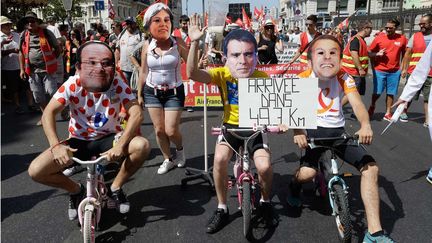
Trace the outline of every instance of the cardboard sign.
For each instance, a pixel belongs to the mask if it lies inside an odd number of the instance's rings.
[[[239,127],[251,127],[255,125],[272,125],[285,124],[292,128],[316,129],[317,125],[317,106],[318,78],[299,78],[294,77],[290,78],[259,78],[239,79]]]

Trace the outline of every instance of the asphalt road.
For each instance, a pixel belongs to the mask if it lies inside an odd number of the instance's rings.
[[[144,135],[150,140],[152,147],[150,158],[124,187],[132,206],[129,214],[123,215],[105,209],[97,238],[99,242],[243,242],[241,213],[237,209],[235,190],[229,190],[230,224],[214,235],[206,234],[204,226],[217,205],[216,197],[208,185],[200,180],[190,182],[185,191],[180,188],[181,179],[185,177],[184,169],[175,169],[164,175],[157,175],[156,171],[162,161],[162,157],[156,143],[151,122],[147,113],[141,128]],[[67,196],[65,192],[35,183],[31,180],[26,171],[31,160],[48,146],[43,130],[35,125],[39,116],[35,114],[16,115],[10,105],[3,103],[1,121],[1,242],[81,242],[81,236],[78,224],[67,219]],[[380,176],[381,216],[383,228],[398,242],[431,242],[432,216],[432,186],[424,179],[432,163],[432,148],[427,129],[423,128],[422,103],[414,102],[410,110],[410,122],[394,124],[383,136],[379,135],[388,122],[382,120],[384,100],[380,99],[372,124],[375,135],[373,144],[367,148],[380,164]],[[271,135],[270,140],[274,177],[272,200],[280,219],[279,227],[271,231],[255,225],[252,236],[258,241],[279,242],[337,242],[337,233],[334,220],[329,211],[328,202],[313,196],[306,184],[303,198],[304,206],[301,212],[292,212],[284,201],[288,191],[287,185],[297,167],[300,151],[292,142],[292,132],[281,135]],[[203,112],[197,109],[194,113],[184,112],[181,124],[188,167],[204,168]],[[348,165],[344,165],[341,170],[354,173],[353,177],[346,179],[349,185],[354,237],[353,242],[361,242],[366,228],[365,214],[359,191],[360,174]],[[219,125],[223,113],[219,110],[208,111],[209,127]],[[346,109],[347,131],[354,132],[360,127],[350,115],[350,109]],[[209,162],[212,162],[215,138],[208,135]],[[58,128],[62,138],[66,137],[67,122],[58,120]],[[85,183],[85,173],[80,173],[72,177]],[[370,104],[370,94],[364,98],[366,105]],[[106,177],[112,178],[115,171],[109,170]]]

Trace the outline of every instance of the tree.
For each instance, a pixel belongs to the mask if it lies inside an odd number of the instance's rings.
[[[50,0],[50,4],[43,7],[42,8],[42,12],[45,17],[50,16],[55,16],[57,21],[65,23],[67,19],[67,13],[65,9],[64,8],[62,0]],[[73,0],[73,3],[71,13],[72,18],[75,17],[82,17],[84,11],[81,9],[80,4],[85,2],[85,0]]]

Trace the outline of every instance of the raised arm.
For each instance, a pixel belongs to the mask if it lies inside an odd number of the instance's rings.
[[[198,47],[199,41],[203,35],[205,31],[206,27],[200,29],[200,17],[195,14],[190,18],[189,27],[188,33],[191,40],[191,45],[188,56],[187,69],[187,75],[189,78],[199,82],[208,83],[211,81],[211,77],[207,71],[198,68],[198,60],[199,62],[198,53]]]

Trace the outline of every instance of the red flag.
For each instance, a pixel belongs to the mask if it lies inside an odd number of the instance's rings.
[[[235,23],[241,27],[242,29],[243,27],[243,23],[241,19],[239,18],[238,18]]]
[[[242,19],[244,26],[245,29],[249,29],[251,26],[251,21],[248,16],[244,8],[242,6]]]
[[[113,20],[115,19],[116,13],[112,4],[111,0],[108,0],[108,6],[109,18]]]
[[[337,27],[338,28],[341,30],[344,28],[347,28],[349,24],[349,18],[351,17],[348,17],[340,23]]]
[[[254,16],[257,21],[261,16],[262,14],[262,12],[260,12],[255,6],[254,9]]]

